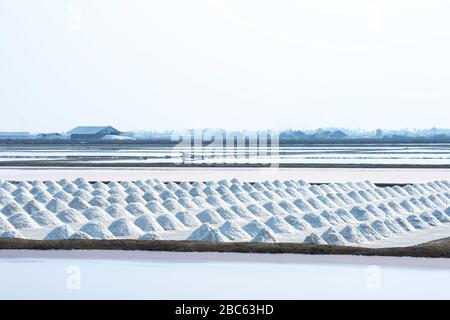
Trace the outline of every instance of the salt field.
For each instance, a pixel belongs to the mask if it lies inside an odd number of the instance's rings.
[[[130,165],[163,164],[268,164],[309,165],[313,164],[326,165],[418,165],[450,165],[450,144],[437,144],[425,143],[423,144],[393,144],[318,145],[298,144],[292,146],[286,145],[264,149],[252,147],[213,148],[208,146],[201,148],[192,147],[192,148],[168,146],[141,146],[137,145],[125,146],[116,146],[100,145],[95,147],[89,146],[6,146],[0,147],[0,162],[6,163],[24,162],[28,164],[48,162],[56,163],[60,162],[72,164],[125,164]]]
[[[0,238],[49,239],[131,239],[154,240],[187,240],[221,242],[286,242],[377,247],[406,246],[450,236],[450,183],[445,180],[388,187],[378,187],[370,181],[313,185],[301,180],[269,180],[251,183],[238,180],[164,182],[156,178],[144,180],[128,181],[90,182],[83,178],[67,179],[40,181],[2,181],[0,185]]]
[[[53,251],[3,250],[0,256],[0,299],[209,299],[449,299],[450,267],[448,259],[401,258],[383,257],[299,255],[194,253],[123,251]]]

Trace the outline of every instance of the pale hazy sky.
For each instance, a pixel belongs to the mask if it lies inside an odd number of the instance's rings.
[[[0,130],[64,131],[80,124],[96,125],[111,124],[121,129],[157,129],[215,127],[239,129],[343,127],[360,128],[403,128],[450,127],[450,1],[422,0],[289,1],[239,0],[208,1],[204,0],[115,0],[0,0]]]

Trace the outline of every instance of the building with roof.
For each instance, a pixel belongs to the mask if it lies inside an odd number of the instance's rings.
[[[121,132],[111,126],[79,126],[68,132],[70,139],[79,140],[99,140],[107,136],[121,135]]]

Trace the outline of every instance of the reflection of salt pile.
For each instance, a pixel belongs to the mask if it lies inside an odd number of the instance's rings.
[[[163,240],[163,238],[157,233],[153,231],[149,231],[151,232],[148,232],[139,237],[139,240],[144,240],[148,241],[153,240]]]
[[[72,228],[66,225],[62,225],[64,226],[57,227],[47,234],[44,238],[44,240],[52,240],[69,239],[74,232]]]
[[[87,234],[93,238],[100,239],[114,239],[114,235],[100,222],[94,221],[96,222],[90,222],[82,226],[80,230],[81,231]]]
[[[136,226],[130,219],[125,217],[126,218],[121,218],[114,221],[110,224],[108,228],[114,236],[118,236],[136,238],[142,235],[143,235],[143,231],[137,227]]]
[[[252,242],[259,243],[276,243],[275,235],[269,230],[267,229],[261,229],[255,236],[252,240]]]

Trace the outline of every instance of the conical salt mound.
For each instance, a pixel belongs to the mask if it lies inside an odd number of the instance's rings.
[[[43,204],[46,204],[54,198],[48,192],[44,191],[37,193],[34,195],[34,199]]]
[[[287,223],[288,223],[297,230],[300,231],[306,231],[308,228],[307,224],[304,222],[302,218],[296,215],[292,214],[284,218]]]
[[[22,187],[18,187],[17,189],[10,193],[13,197],[17,197],[19,195],[26,195],[31,197],[32,196],[30,192],[26,189]]]
[[[104,210],[111,216],[111,217],[116,218],[128,217],[129,218],[133,217],[127,210],[120,205],[118,204],[113,204]]]
[[[218,229],[214,229],[210,231],[201,239],[201,241],[216,242],[227,242],[229,241]]]
[[[277,242],[275,236],[270,230],[266,229],[261,229],[255,236],[252,240],[251,242],[258,243],[275,243]]]
[[[322,234],[322,238],[327,244],[332,245],[347,245],[348,243],[335,229],[331,228],[329,228]]]
[[[359,206],[354,206],[350,211],[351,214],[359,221],[366,221],[370,219],[370,214],[368,211],[364,209]]]
[[[28,215],[24,212],[19,212],[9,217],[8,220],[16,229],[24,229],[39,228],[39,224],[38,224]]]
[[[401,234],[403,233],[403,229],[402,228],[396,221],[388,219],[386,219],[383,221],[386,226],[392,234]]]
[[[145,233],[135,225],[130,219],[126,218],[121,218],[114,221],[110,224],[108,228],[114,236],[120,236],[122,237],[137,238]]]
[[[24,206],[24,210],[29,214],[31,215],[38,212],[46,210],[44,206],[35,200],[33,200]]]
[[[274,216],[266,221],[265,224],[275,233],[295,233],[295,229],[288,223],[282,218],[278,216]]]
[[[352,223],[356,221],[357,221],[354,217],[354,216],[350,214],[347,210],[340,208],[336,210],[335,213],[341,220],[347,223]]]
[[[225,222],[223,218],[216,212],[210,209],[207,209],[197,214],[196,217],[203,223],[208,223],[213,225],[218,224],[222,224]]]
[[[157,222],[162,226],[164,230],[183,230],[187,228],[178,220],[172,215],[170,214],[163,214],[165,215],[161,215],[156,218]]]
[[[429,227],[424,221],[417,216],[415,215],[411,215],[407,217],[407,221],[416,229],[422,230],[424,229],[428,229]]]
[[[184,210],[184,207],[179,204],[177,200],[173,199],[168,199],[163,202],[163,205],[169,212],[174,213]]]
[[[198,241],[202,239],[211,231],[217,229],[208,224],[209,223],[204,223],[206,224],[203,224],[187,237],[187,240],[194,240]]]
[[[15,230],[14,226],[4,217],[1,214],[0,216],[0,232],[2,232],[10,230]]]
[[[224,220],[239,220],[240,218],[234,212],[227,208],[220,207],[215,210]]]
[[[440,223],[434,216],[427,212],[422,212],[424,213],[420,214],[420,218],[425,222],[431,226],[436,226],[440,225]]]
[[[21,205],[25,205],[34,199],[30,195],[24,194],[19,194],[21,195],[17,195],[14,199],[14,201]]]
[[[231,221],[226,221],[223,225],[219,227],[220,232],[230,240],[233,240],[246,241],[250,239],[249,235],[236,223]]]
[[[358,229],[364,236],[368,241],[373,241],[382,239],[382,236],[374,230],[371,226],[366,223],[362,223],[358,225]]]
[[[139,228],[145,232],[155,231],[156,232],[161,232],[165,230],[159,225],[159,224],[154,217],[149,214],[144,214],[135,219],[134,224],[139,227]]]
[[[355,243],[358,244],[366,242],[366,240],[359,230],[352,225],[348,225],[340,231],[340,235],[347,241],[351,243]]]
[[[260,230],[264,229],[268,229],[268,227],[263,224],[259,221],[255,219],[243,226],[243,230],[247,232],[250,236],[254,237],[258,234]]]
[[[66,203],[68,203],[73,200],[73,196],[70,195],[64,191],[61,191],[54,194],[53,198],[58,199]]]
[[[114,239],[114,235],[100,222],[95,221],[97,222],[90,222],[82,226],[83,227],[79,230],[89,235],[93,238],[100,239]]]
[[[414,227],[406,220],[401,217],[396,217],[398,218],[395,218],[396,223],[401,227],[404,231],[409,232],[414,230]]]
[[[163,238],[157,233],[153,231],[150,231],[139,237],[139,240],[143,240],[147,241],[154,240],[163,240]]]
[[[120,196],[114,195],[113,195],[109,197],[108,196],[107,201],[111,204],[117,204],[123,207],[125,207],[129,204],[127,202],[123,200]]]
[[[99,189],[97,189],[92,191],[91,190],[91,195],[95,197],[106,198],[108,198],[109,194],[107,191]]]
[[[92,207],[87,209],[82,212],[83,214],[88,220],[93,221],[109,220],[113,218],[104,210],[98,207]]]
[[[230,205],[239,205],[241,204],[240,200],[238,200],[235,196],[230,194],[231,195],[226,194],[228,195],[223,195],[221,198],[223,201]]]
[[[185,209],[190,210],[195,210],[199,209],[197,205],[189,198],[181,198],[177,200]]]
[[[262,207],[257,204],[251,204],[247,206],[248,211],[255,216],[263,218],[272,216],[272,214]]]
[[[62,224],[62,222],[53,214],[48,211],[49,210],[44,209],[44,210],[36,212],[30,215],[32,219],[42,226],[58,226]]]
[[[234,205],[229,208],[236,214],[236,215],[243,219],[252,219],[257,215],[252,214],[248,209],[241,205]]]
[[[71,194],[75,197],[82,199],[87,202],[91,201],[94,197],[93,195],[92,195],[88,192],[84,190],[78,190],[75,192],[65,191],[70,194]]]
[[[281,201],[277,204],[287,212],[287,213],[292,214],[300,213],[301,212],[298,208],[297,206],[296,206],[292,203],[288,201],[284,200]]]
[[[210,204],[211,206],[216,207],[223,207],[227,205],[222,199],[216,196],[209,196],[206,198],[206,202]]]
[[[130,204],[133,203],[146,203],[146,201],[142,198],[140,194],[136,193],[132,193],[126,197],[125,200],[126,202]]]
[[[86,233],[81,231],[78,231],[74,233],[70,236],[70,239],[77,240],[87,240],[92,239],[92,237]]]
[[[314,213],[308,213],[303,216],[303,219],[310,224],[313,228],[316,228],[329,227],[330,225],[331,224],[322,217],[321,216]]]
[[[60,240],[69,239],[74,232],[74,231],[70,226],[64,225],[63,226],[57,227],[47,234],[44,238],[44,240]]]
[[[4,215],[8,217],[20,212],[23,212],[23,210],[21,206],[15,202],[11,202],[7,204],[1,211]]]
[[[187,211],[180,211],[175,215],[178,220],[185,226],[190,228],[193,227],[197,227],[201,225],[202,224],[201,222],[196,216],[191,213]]]
[[[326,244],[326,242],[316,234],[315,233],[311,233],[306,237],[305,238],[303,241],[304,244],[315,244],[313,245],[320,244]]]
[[[69,209],[69,206],[65,203],[62,201],[58,199],[52,199],[46,206],[46,208],[52,212],[57,214],[58,213],[67,209]]]
[[[72,208],[67,208],[69,209],[64,210],[57,214],[58,219],[62,221],[64,223],[69,223],[67,224],[74,223],[83,223],[88,222],[88,220],[83,214],[76,210]]]
[[[89,204],[92,206],[98,207],[99,208],[106,209],[110,204],[103,198],[98,197],[94,197],[93,199],[89,201]]]
[[[156,201],[149,201],[145,207],[151,212],[155,214],[163,214],[168,213],[167,209],[164,208],[161,204]]]
[[[384,237],[388,237],[392,235],[392,234],[389,229],[382,220],[374,220],[370,225],[377,233]]]
[[[434,210],[432,213],[432,214],[436,219],[442,223],[450,223],[450,218],[441,211],[439,210]]]
[[[148,214],[150,213],[148,207],[147,207],[140,203],[132,203],[128,205],[125,208],[128,212],[134,216],[139,216],[144,214]]]
[[[70,207],[77,210],[84,210],[90,207],[90,206],[86,201],[81,198],[77,197],[76,197],[69,203],[69,207]]]
[[[0,228],[0,239],[24,239],[23,235],[18,231],[16,230],[7,230],[2,232]]]
[[[344,222],[336,215],[333,212],[326,210],[321,213],[321,216],[326,220],[332,225],[335,226],[344,224]]]

